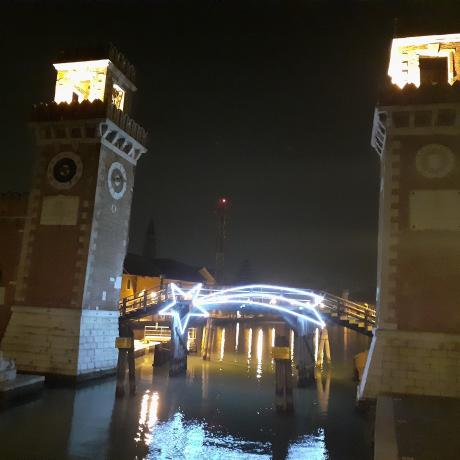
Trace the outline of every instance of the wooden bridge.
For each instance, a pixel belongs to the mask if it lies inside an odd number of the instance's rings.
[[[297,371],[299,387],[307,386],[317,362],[316,354],[311,347],[314,332],[321,328],[320,350],[322,354],[326,341],[328,345],[325,320],[332,321],[366,335],[371,335],[376,321],[375,309],[365,304],[358,303],[323,292],[278,286],[258,284],[237,287],[196,285],[191,288],[185,288],[171,282],[164,290],[146,290],[138,295],[124,298],[119,304],[120,316],[120,344],[126,337],[126,346],[122,343],[119,348],[119,356],[117,376],[117,396],[124,395],[124,379],[126,363],[129,362],[130,391],[135,392],[135,369],[133,349],[133,333],[129,321],[155,315],[157,321],[168,318],[170,335],[169,362],[169,375],[173,377],[186,374],[188,349],[187,342],[188,326],[192,317],[206,320],[196,340],[199,343],[203,359],[210,359],[212,345],[215,335],[214,319],[230,318],[234,320],[262,316],[278,316],[285,320],[276,336],[273,352],[276,386],[275,393],[277,410],[288,412],[293,410],[292,375],[292,366],[288,335],[290,327],[295,333],[295,364]]]
[[[345,327],[366,335],[371,336],[376,322],[376,312],[374,307],[364,303],[359,303],[330,294],[325,292],[295,289],[291,292],[282,290],[287,288],[275,287],[280,293],[277,299],[282,298],[300,308],[300,304],[311,307],[313,298],[320,299],[314,307],[323,320],[337,323]],[[256,289],[252,286],[267,286],[265,285],[252,285],[247,287],[233,288],[223,286],[201,287],[198,299],[207,297],[206,306],[211,318],[235,318],[261,314],[261,306],[273,307],[274,295],[261,299],[262,288]],[[135,296],[126,297],[119,302],[120,320],[134,320],[153,315],[159,315],[165,307],[174,300],[174,294],[169,286],[161,290],[145,290]],[[222,300],[220,293],[225,293],[238,289],[238,298],[225,296]],[[254,305],[246,305],[245,299],[264,300]],[[271,311],[264,311],[265,314],[271,314]],[[229,300],[227,306],[223,300]]]

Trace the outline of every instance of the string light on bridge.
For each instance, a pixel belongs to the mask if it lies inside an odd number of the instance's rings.
[[[158,314],[173,316],[178,320],[181,335],[185,333],[189,321],[192,316],[199,317],[209,317],[209,311],[217,306],[234,305],[240,308],[250,306],[266,308],[275,312],[292,315],[297,318],[313,323],[322,328],[326,325],[317,310],[324,298],[315,293],[298,289],[278,286],[257,284],[220,290],[207,294],[201,294],[202,285],[198,284],[189,290],[185,291],[172,282],[169,286],[172,294],[172,300],[158,312]],[[184,310],[184,303],[189,309],[181,318],[180,310]],[[294,295],[298,298],[289,298],[285,295]]]

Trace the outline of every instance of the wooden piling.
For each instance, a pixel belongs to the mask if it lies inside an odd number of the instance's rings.
[[[288,413],[294,411],[293,400],[292,369],[290,357],[289,342],[287,334],[287,329],[285,326],[277,335],[275,338],[275,346],[273,349],[273,354],[275,362],[275,378],[276,382],[275,393],[275,400],[276,410],[279,412]]]
[[[129,379],[129,384],[130,394],[134,395],[136,390],[135,375],[134,337],[134,335],[132,330],[128,323],[124,322],[120,322],[119,327],[119,332],[120,336],[118,337],[115,345],[118,349],[117,374],[116,393],[116,397],[123,397],[125,393],[126,367],[128,367]]]
[[[287,324],[293,329],[295,334],[294,345],[294,356],[297,373],[297,386],[302,388],[314,383],[315,356],[311,345],[313,342],[313,331],[311,326],[305,319],[301,318],[294,319],[288,315],[285,315],[284,318]]]
[[[201,355],[202,354],[202,350],[203,332],[203,326],[197,326],[196,331],[196,337],[195,341],[196,347],[196,353],[197,355]]]
[[[117,372],[116,395],[117,398],[123,397],[125,393],[125,379],[127,359],[127,355],[126,350],[122,349],[118,350]]]
[[[294,354],[297,371],[297,386],[301,388],[306,387],[314,382],[314,373],[315,363],[313,351],[310,345],[312,341],[312,337],[311,328],[305,320],[301,318],[298,318],[295,330],[295,352]]]
[[[180,319],[175,316],[171,316],[171,351],[169,375],[171,377],[181,376],[186,374],[187,366],[187,329],[182,333],[180,329]]]
[[[208,318],[206,324],[204,332],[203,345],[203,349],[202,354],[203,360],[210,360],[211,356],[212,345],[213,331],[213,322],[211,318]]]
[[[331,360],[330,347],[327,328],[325,326],[321,331],[320,336],[317,356],[316,367],[322,367],[325,358],[327,364],[330,364]]]

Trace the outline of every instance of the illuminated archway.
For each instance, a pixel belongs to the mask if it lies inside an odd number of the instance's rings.
[[[255,284],[225,289],[215,290],[203,289],[201,283],[186,291],[172,282],[169,286],[172,299],[157,314],[162,315],[168,315],[176,318],[180,328],[180,333],[185,334],[190,317],[208,317],[211,310],[234,306],[241,308],[248,306],[260,307],[282,315],[290,315],[297,319],[310,322],[322,328],[325,324],[318,311],[319,306],[323,300],[322,296],[310,291],[286,287],[261,284]],[[185,304],[189,307],[187,312],[181,317],[180,312]]]

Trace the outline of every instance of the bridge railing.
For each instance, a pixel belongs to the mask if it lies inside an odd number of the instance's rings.
[[[355,320],[363,323],[368,331],[370,328],[374,328],[376,323],[376,310],[371,306],[354,302],[350,300],[342,298],[329,294],[325,294],[322,304],[322,308],[328,309],[330,313],[336,313],[339,317],[344,316],[348,320]]]
[[[324,292],[314,291],[308,291],[310,294],[319,296],[323,299],[319,306],[319,310],[329,314],[333,316],[337,316],[339,320],[346,320],[352,323],[364,324],[366,331],[370,331],[375,327],[376,321],[376,309],[366,304],[359,303]],[[150,307],[161,304],[173,298],[170,290],[167,286],[161,290],[153,289],[144,290],[137,295],[129,296],[121,300],[119,304],[120,316],[125,316],[135,312],[146,311]],[[282,294],[288,300],[297,301],[307,304],[314,304],[313,298],[290,292],[282,293],[281,289]],[[230,288],[227,286],[204,286],[201,290],[201,295],[209,295]],[[264,292],[263,288],[253,289],[247,288],[248,297],[254,300],[258,298],[257,294]],[[245,293],[244,286],[240,293]],[[266,298],[261,297],[260,299],[266,301]]]
[[[119,310],[120,316],[125,316],[125,315],[135,311],[144,310],[153,305],[159,305],[171,298],[171,294],[169,293],[167,288],[160,290],[153,288],[152,289],[144,290],[138,294],[129,296],[122,299],[119,303]]]

